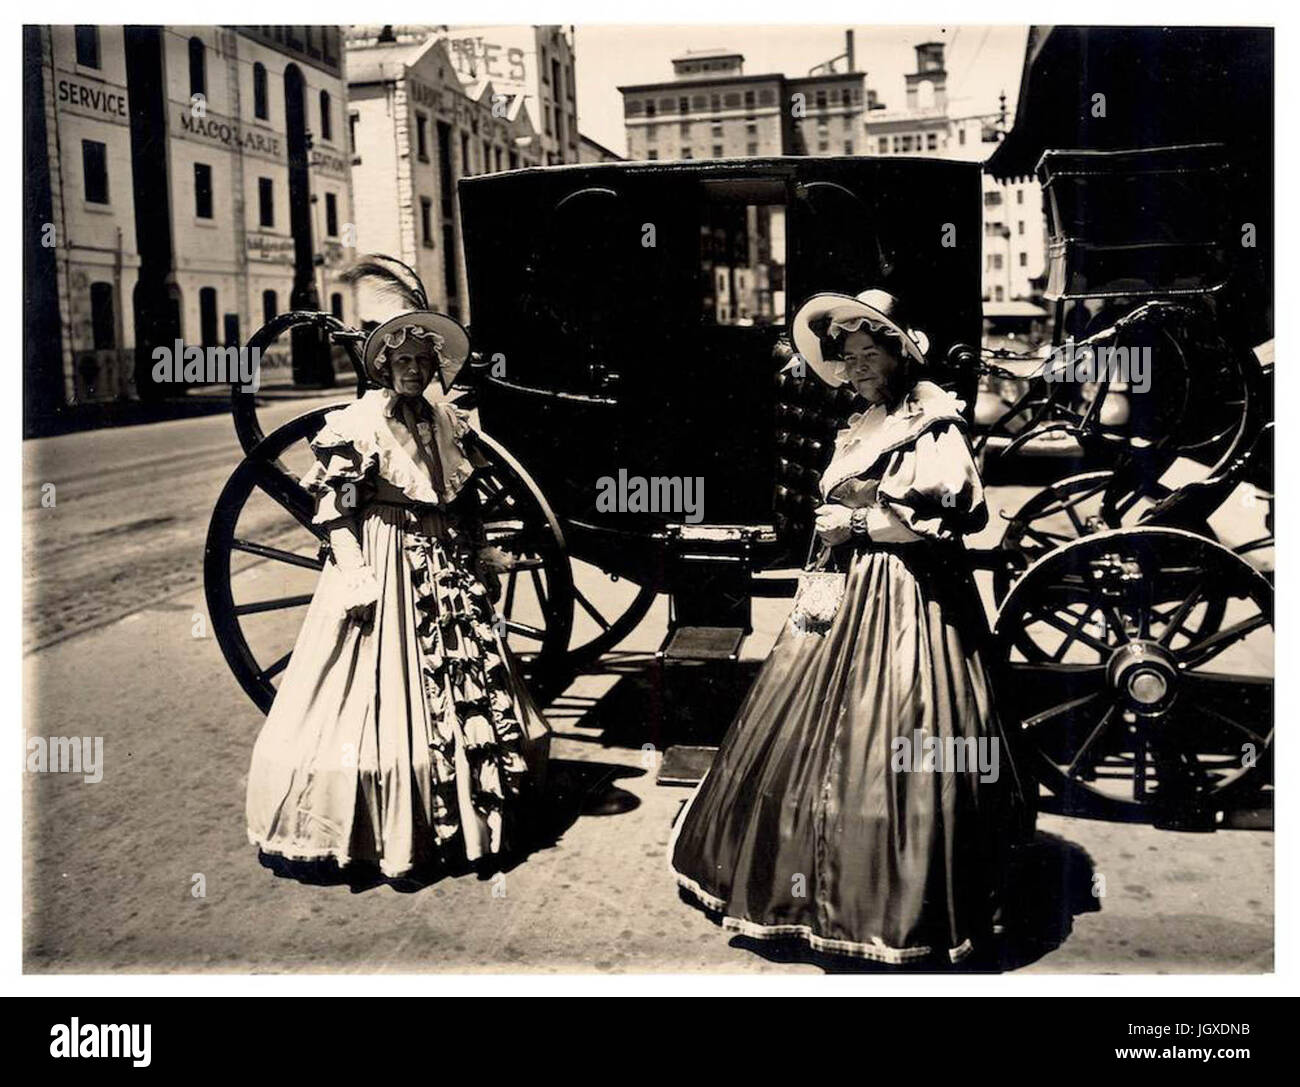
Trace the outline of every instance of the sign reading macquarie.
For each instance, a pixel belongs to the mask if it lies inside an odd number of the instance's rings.
[[[172,103],[174,110],[173,119],[181,134],[224,146],[231,149],[239,148],[246,152],[281,161],[285,158],[283,140],[279,133],[253,128],[246,128],[238,122],[209,111],[198,115],[189,103]]]

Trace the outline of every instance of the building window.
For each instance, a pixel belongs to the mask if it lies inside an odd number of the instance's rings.
[[[960,145],[965,145],[966,141],[966,132],[965,128],[961,128],[958,132],[958,141]]]
[[[106,145],[100,141],[82,140],[84,198],[89,203],[108,205],[109,201],[109,192],[106,159]]]
[[[100,50],[99,27],[92,25],[76,25],[75,30],[76,64],[95,69],[99,69],[101,65],[100,58]]]
[[[461,171],[463,176],[471,176],[473,172],[471,160],[470,145],[470,140],[469,135],[465,133],[461,133]]]
[[[1000,206],[1002,202],[1002,197],[1000,192],[994,191],[984,192],[984,205],[987,207],[993,207]]]
[[[712,147],[712,157],[717,158],[723,157],[724,152],[724,148],[722,144],[714,144]]]
[[[492,168],[491,163],[491,154],[492,148],[489,141],[483,140],[483,172],[491,172]]]
[[[819,153],[827,153],[829,150],[829,143],[825,140],[818,140],[818,149]]]
[[[237,347],[241,346],[239,323],[239,318],[237,314],[228,313],[223,316],[223,325],[224,345]]]
[[[417,153],[418,159],[423,162],[429,162],[427,140],[427,119],[425,115],[417,112],[416,119]]]
[[[333,292],[330,297],[331,314],[337,319],[342,321],[344,316],[343,307],[343,297],[341,293]]]
[[[647,117],[654,117],[656,114],[656,105],[655,101],[651,99],[647,99],[645,106],[645,113]]]
[[[716,137],[721,137],[723,134],[723,126],[720,122],[716,122],[711,125],[711,136]]]
[[[654,141],[657,137],[657,125],[653,124],[649,124],[645,126],[645,134],[647,141]]]
[[[759,144],[752,142],[747,145],[747,155],[751,156],[755,156],[759,154]]]
[[[333,138],[332,131],[332,105],[330,96],[327,91],[322,90],[319,95],[320,109],[320,133],[322,140],[332,142]]]
[[[1028,256],[1027,252],[1021,252],[1019,255],[1019,266],[1023,268],[1023,267],[1027,267],[1028,260]]]
[[[649,161],[654,161],[658,159],[658,153],[657,149],[649,149],[646,153],[646,159]]]
[[[326,235],[332,238],[338,236],[338,214],[337,195],[332,192],[326,192],[325,197],[326,227]]]
[[[682,148],[680,157],[684,160],[689,160],[693,158],[692,148],[686,147]]]
[[[502,148],[498,147],[494,149],[494,162],[496,172],[501,172],[503,168]]]
[[[844,155],[854,155],[854,142],[851,140],[844,140]]]
[[[1000,284],[995,287],[995,300],[1000,302],[1004,300],[1004,289]]]
[[[1025,220],[1018,220],[1018,234],[1023,236],[1025,233]]]
[[[679,135],[684,138],[689,138],[691,134],[691,122],[687,121],[682,121],[679,126]]]
[[[878,140],[878,150],[880,154],[887,154],[889,145],[888,141],[888,137],[880,137]]]
[[[195,210],[196,217],[203,219],[213,219],[212,173],[210,165],[195,162],[194,166]]]
[[[200,320],[200,341],[203,347],[217,346],[217,293],[214,287],[204,287],[199,290]]]
[[[420,206],[421,238],[423,246],[432,248],[434,244],[432,222],[432,201],[426,197],[420,197]]]
[[[816,92],[816,107],[818,111],[825,111],[828,107],[828,99],[826,90],[820,90]]]
[[[1001,254],[992,254],[993,270],[998,271],[1003,269],[1003,258]]]
[[[843,106],[848,107],[851,105],[851,91],[848,87],[842,89],[841,96],[841,102]]]
[[[190,95],[206,95],[206,49],[202,40],[192,36],[189,40],[189,65]]]
[[[94,351],[112,349],[116,347],[116,336],[112,284],[108,282],[94,282],[90,287],[93,345]]]
[[[438,145],[438,163],[441,213],[444,218],[451,218],[453,214],[454,181],[451,145],[451,127],[447,122],[437,121],[436,125]]]
[[[357,144],[357,128],[360,118],[359,112],[355,111],[350,111],[348,116],[349,134],[349,149],[353,156],[356,156]]]
[[[680,114],[687,114],[689,111],[689,99],[685,96],[683,96],[678,98],[678,109]]]
[[[928,150],[933,150],[937,149],[937,133],[927,133],[926,144]]]
[[[273,186],[272,180],[268,178],[258,178],[259,211],[259,224],[263,227],[271,227],[275,226]]]
[[[262,310],[263,324],[268,323],[279,313],[277,295],[274,290],[265,290],[262,294]]]
[[[1021,188],[1016,190],[1017,202],[1018,205],[1023,205],[1024,201],[1024,192]]]
[[[253,71],[254,111],[255,118],[264,120],[269,119],[268,80],[266,67],[258,62],[254,64]]]

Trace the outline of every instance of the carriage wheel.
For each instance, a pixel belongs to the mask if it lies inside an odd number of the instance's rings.
[[[311,523],[314,502],[297,480],[314,459],[307,443],[336,404],[311,411],[274,431],[254,448],[229,479],[216,504],[205,547],[205,590],[211,623],[222,651],[242,688],[265,713],[270,708],[324,561],[321,534]],[[475,475],[488,539],[511,557],[511,567],[501,576],[503,591],[497,608],[510,644],[535,689],[549,692],[564,673],[573,617],[573,589],[563,535],[542,495],[512,457],[486,436],[480,445],[492,464]]]
[[[1039,559],[1014,586],[998,615],[994,640],[1002,669],[1001,706],[1042,779],[1072,813],[1155,821],[1174,826],[1204,825],[1205,818],[1260,781],[1272,741],[1272,587],[1262,575],[1220,544],[1181,529],[1138,528],[1106,531],[1063,546]],[[1031,657],[1019,649],[1026,639],[1038,647]],[[1205,623],[1207,611],[1221,612],[1222,622]]]
[[[1006,561],[993,568],[994,599],[1000,604],[1024,570],[1051,550],[1100,531],[1136,525],[1152,505],[1168,496],[1170,490],[1155,480],[1120,489],[1123,493],[1111,494],[1115,475],[1114,470],[1098,470],[1067,477],[1042,489],[1025,502],[1008,520],[999,548]],[[1193,531],[1212,539],[1215,535],[1206,523],[1195,527]]]

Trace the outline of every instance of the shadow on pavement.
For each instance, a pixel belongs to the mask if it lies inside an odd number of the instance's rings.
[[[646,771],[608,763],[550,759],[544,794],[526,801],[519,823],[532,829],[528,838],[512,851],[473,862],[436,859],[402,877],[388,877],[372,864],[354,863],[341,867],[335,860],[313,861],[290,860],[259,851],[259,862],[277,876],[310,885],[327,886],[345,885],[355,894],[386,886],[400,893],[416,893],[449,878],[471,875],[486,881],[525,862],[533,853],[555,846],[579,817],[618,815],[634,810],[640,802],[633,794],[615,784],[621,779],[643,777]]]
[[[1011,863],[1006,900],[1005,932],[954,966],[939,958],[897,965],[819,953],[797,940],[766,941],[738,935],[729,942],[734,947],[748,950],[774,963],[814,965],[829,974],[997,973],[1026,967],[1061,945],[1070,936],[1075,915],[1100,911],[1100,901],[1093,893],[1093,861],[1083,848],[1058,836],[1039,831],[1032,842],[1017,851]],[[717,923],[720,917],[708,914]]]

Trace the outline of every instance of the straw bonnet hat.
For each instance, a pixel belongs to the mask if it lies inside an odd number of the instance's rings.
[[[793,321],[792,338],[796,350],[822,380],[833,386],[848,383],[842,363],[823,358],[822,338],[834,332],[847,333],[860,330],[864,325],[872,332],[885,332],[897,340],[904,354],[916,365],[925,365],[929,342],[924,333],[910,328],[903,316],[899,299],[881,289],[871,289],[854,296],[832,292],[825,292],[812,297],[801,306]]]

